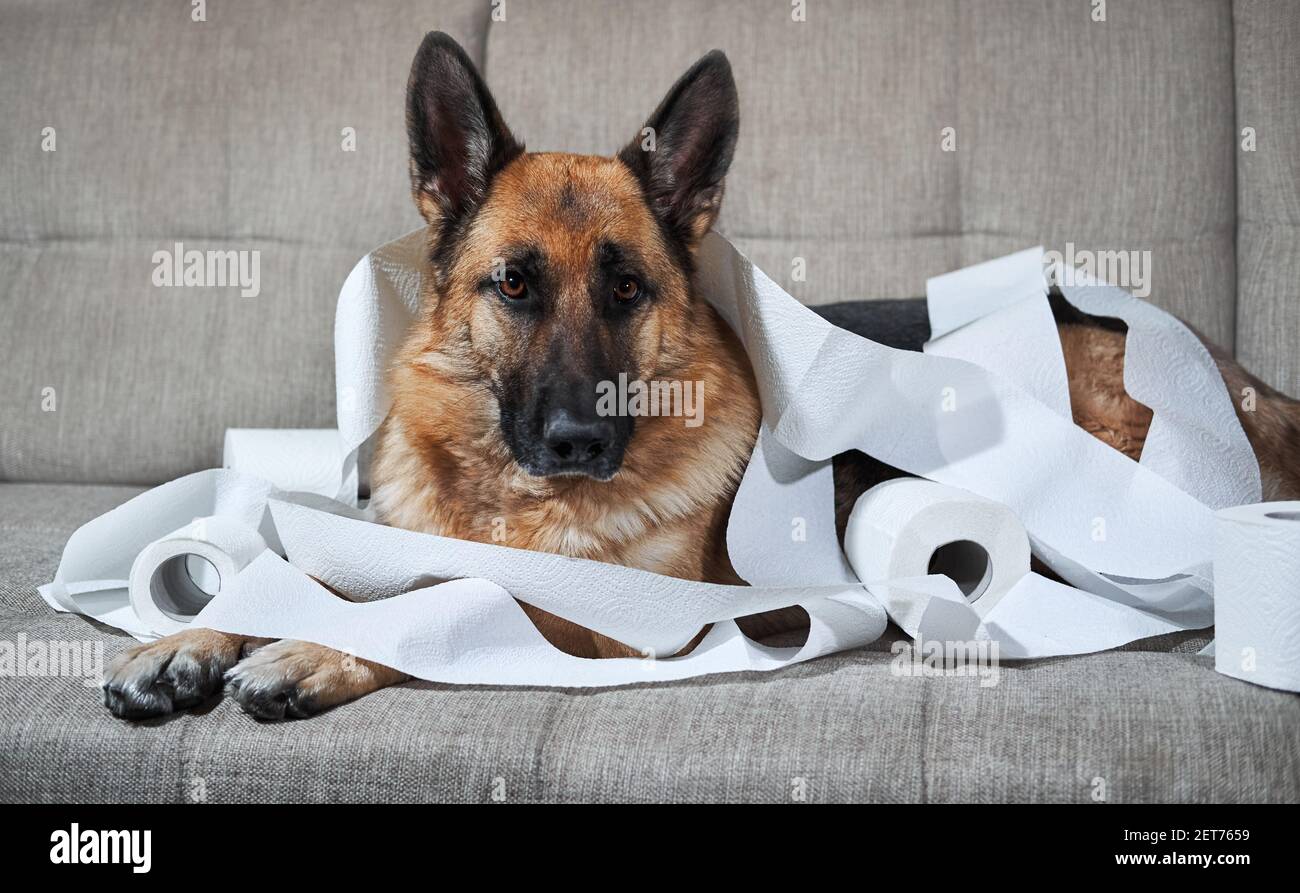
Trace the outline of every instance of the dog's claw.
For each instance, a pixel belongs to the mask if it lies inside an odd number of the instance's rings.
[[[239,704],[244,711],[258,720],[272,722],[292,718],[308,718],[321,710],[306,693],[299,690],[297,681],[284,678],[277,680],[255,679],[231,671],[226,674],[226,695]]]

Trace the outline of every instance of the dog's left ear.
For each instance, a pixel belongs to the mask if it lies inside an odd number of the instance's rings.
[[[617,156],[639,177],[654,212],[681,243],[692,250],[717,219],[723,195],[723,181],[732,160],[739,127],[738,97],[730,65],[723,51],[713,50],[696,62],[670,90],[636,137]]]

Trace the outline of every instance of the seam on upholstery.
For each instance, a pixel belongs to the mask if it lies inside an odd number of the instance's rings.
[[[488,60],[488,49],[490,33],[493,26],[492,15],[492,3],[485,3],[483,7],[484,24],[479,48],[479,61],[480,73],[485,81],[489,81]]]
[[[1233,311],[1231,315],[1234,329],[1231,340],[1233,357],[1238,356],[1241,348],[1240,339],[1243,328],[1241,318],[1242,305],[1240,292],[1241,237],[1241,153],[1236,146],[1240,127],[1239,74],[1236,47],[1236,0],[1227,0],[1229,27],[1229,47],[1232,77],[1232,123],[1231,144],[1233,148],[1233,162],[1231,168],[1233,179],[1233,235],[1232,254],[1234,262],[1234,277],[1232,293]]]
[[[221,207],[222,219],[226,228],[234,229],[233,208],[234,181],[237,175],[232,156],[231,139],[221,140],[221,157],[224,171]],[[221,104],[221,112],[224,134],[231,134],[236,132],[233,128],[233,103],[228,91],[232,91],[233,78],[221,78],[220,89],[225,95]]]
[[[961,40],[969,18],[963,14],[963,5],[955,0],[953,4],[957,26],[950,31],[949,57],[952,61],[953,88],[950,92],[954,106],[952,116],[958,142],[967,137],[962,119],[961,66],[962,46],[971,42]],[[962,166],[964,156],[958,143],[958,151],[954,152],[955,177],[956,229],[962,236],[966,236],[964,191]],[[949,255],[949,269],[957,269],[964,266],[964,254],[962,241],[958,241],[955,248],[956,256]]]
[[[304,247],[337,248],[349,248],[334,241],[324,240],[318,241],[260,234],[171,234],[123,236],[119,235],[78,235],[56,234],[44,235],[28,238],[0,235],[0,245],[6,245],[40,247],[49,244],[89,244],[102,243],[107,244],[172,242],[189,240],[214,242],[251,241]]]
[[[979,228],[972,228],[964,231],[944,230],[921,231],[908,233],[847,236],[822,235],[815,237],[820,241],[857,244],[868,242],[890,243],[908,240],[928,239],[961,238],[974,235],[1033,240],[1040,240],[1040,235],[1027,232]],[[1236,232],[1236,221],[1230,221],[1218,225],[1176,237],[1151,239],[1147,244],[1177,244]],[[724,234],[729,240],[776,241],[788,241],[789,237],[780,234],[750,233],[729,231]]]
[[[814,236],[820,241],[859,244],[872,241],[892,242],[916,239],[951,238],[974,234],[1014,238],[1030,238],[1025,233],[991,230],[973,230],[969,232],[958,232],[944,229],[940,230],[890,234],[853,235],[849,236],[823,235]],[[728,231],[724,234],[730,240],[741,239],[777,241],[788,241],[790,237],[782,234],[754,233]]]
[[[178,772],[175,789],[175,803],[184,804],[189,803],[185,795],[185,791],[187,779],[198,777],[194,772],[194,763],[189,749],[191,740],[196,733],[197,725],[181,720],[179,724],[177,745],[178,765]],[[226,700],[223,681],[222,689],[218,695],[222,700]],[[194,708],[188,708],[182,713],[188,713]]]
[[[919,802],[925,804],[929,802],[929,768],[927,762],[926,754],[929,738],[929,714],[928,707],[930,695],[931,681],[926,675],[922,673],[921,678],[920,740],[918,759],[921,785]]]
[[[548,745],[554,734],[561,705],[569,703],[564,698],[544,698],[545,711],[538,725],[537,743],[529,757],[529,777],[532,782],[532,803],[556,802],[559,798],[555,789],[547,790],[547,779],[545,775],[547,756],[550,751]],[[559,786],[558,767],[552,766],[552,785]],[[607,799],[608,791],[601,791],[602,795]]]
[[[1300,221],[1293,222],[1286,220],[1270,220],[1246,217],[1239,217],[1237,222],[1240,228],[1240,224],[1247,224],[1253,226],[1258,226],[1276,228],[1284,228],[1295,229],[1300,228]]]

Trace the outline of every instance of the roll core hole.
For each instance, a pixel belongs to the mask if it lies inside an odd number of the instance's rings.
[[[980,544],[968,540],[958,540],[936,548],[929,561],[928,573],[945,575],[954,581],[967,600],[973,602],[983,595],[991,580],[992,570],[989,554]]]
[[[181,622],[189,621],[207,604],[220,588],[220,576],[215,566],[201,555],[176,555],[159,565],[150,580],[150,590],[153,602],[164,615]]]
[[[1300,511],[1278,511],[1266,513],[1266,517],[1277,520],[1292,521],[1300,521]]]

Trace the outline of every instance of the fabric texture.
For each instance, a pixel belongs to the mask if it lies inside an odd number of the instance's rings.
[[[1193,651],[1205,642],[1204,633],[1149,640],[1104,654],[1003,664],[993,686],[973,676],[923,677],[896,673],[896,630],[867,648],[823,658],[778,673],[713,676],[667,685],[587,691],[408,684],[376,693],[307,721],[260,724],[225,699],[164,719],[132,724],[115,719],[102,707],[98,688],[79,677],[41,675],[0,678],[0,802],[385,802],[579,802],[583,801],[906,802],[1092,801],[1098,791],[1109,801],[1295,801],[1300,794],[1300,699],[1222,676]],[[49,612],[33,588],[53,575],[64,540],[77,525],[137,493],[137,488],[6,484],[0,495],[0,642],[91,643],[107,661],[133,641],[83,618]]]
[[[106,512],[141,492],[141,488],[117,486],[68,486],[0,483],[0,614],[18,613],[46,617],[52,612],[35,588],[52,580],[67,539],[82,523]]]
[[[808,304],[922,294],[926,277],[1039,243],[1057,249],[1152,251],[1151,299],[1231,346],[1235,294],[1232,21],[1229,2],[1168,0],[1107,6],[1107,21],[1093,22],[1090,5],[1064,0],[831,0],[807,5],[807,21],[792,21],[790,5],[728,0],[673,0],[620,6],[617,34],[637,37],[620,52],[601,0],[543,0],[511,7],[508,21],[488,29],[487,75],[507,121],[531,149],[609,153],[631,140],[674,79],[710,47],[722,47],[731,61],[740,93],[740,137],[721,216],[721,231],[794,296]],[[943,130],[953,127],[954,151],[943,151]],[[807,265],[803,281],[794,278],[796,257]]]
[[[480,0],[388,0],[357,5],[223,0],[194,23],[189,5],[157,0],[0,0],[0,386],[0,480],[97,484],[0,483],[0,642],[79,643],[108,660],[132,641],[83,618],[52,613],[34,589],[52,577],[67,536],[81,523],[139,492],[138,487],[218,464],[224,428],[333,424],[332,310],[342,278],[364,252],[420,224],[408,194],[402,96],[411,58],[425,30],[448,30],[482,66],[507,120],[530,148],[609,153],[631,139],[668,87],[706,49],[727,50],[742,94],[742,130],[720,228],[797,298],[812,305],[923,294],[924,277],[1028,245],[1152,251],[1151,299],[1230,347],[1274,385],[1297,391],[1300,315],[1291,285],[1300,277],[1300,74],[1296,4],[1258,0],[1161,0],[1109,5],[1106,23],[1074,0],[818,0],[797,23],[788,4],[738,0],[660,0],[608,7],[593,0],[532,0],[497,8]],[[1006,664],[993,687],[971,677],[909,678],[892,669],[896,631],[868,647],[783,671],[595,692],[405,684],[304,722],[260,725],[224,699],[167,719],[132,725],[112,718],[85,679],[36,673],[0,678],[0,801],[792,801],[1226,801],[1300,800],[1300,699],[1218,675],[1199,651],[1205,632],[1137,642],[1111,653]],[[187,249],[259,251],[260,294],[243,298],[234,287],[155,288],[153,254],[180,241]],[[844,305],[827,311],[842,325],[862,324],[863,312]],[[1257,129],[1258,152],[1239,151],[1243,126]],[[921,329],[903,322],[898,343],[914,343]]]
[[[207,22],[191,21],[191,5],[159,0],[2,0],[0,15],[0,267],[0,479],[154,484],[219,462],[226,427],[325,427],[334,425],[333,318],[339,287],[354,264],[369,250],[422,224],[409,194],[403,96],[411,60],[426,30],[449,31],[480,62],[490,7],[479,0],[404,0],[371,4],[229,1],[207,4]],[[260,293],[245,297],[236,286],[155,287],[153,253],[173,250],[178,241],[186,250],[259,252]],[[54,151],[42,151],[46,127],[53,127]],[[345,151],[345,127],[354,133],[355,151]]]
[[[1237,356],[1246,366],[1270,384],[1294,396],[1300,395],[1300,48],[1300,4],[1238,0],[1234,5],[1237,123],[1238,277]]]
[[[713,45],[728,51],[741,93],[742,129],[720,229],[805,304],[921,294],[925,277],[1041,241],[1055,249],[1151,251],[1151,299],[1231,348],[1236,321],[1235,168],[1251,165],[1241,195],[1257,228],[1244,230],[1242,284],[1253,296],[1240,347],[1272,382],[1294,388],[1292,261],[1285,226],[1294,226],[1294,91],[1286,35],[1292,13],[1238,4],[1237,68],[1244,78],[1235,88],[1231,0],[1167,0],[1108,5],[1105,23],[1073,0],[830,0],[809,5],[805,22],[792,21],[790,6],[749,0],[664,0],[620,5],[616,18],[597,0],[544,0],[506,5],[504,21],[479,0],[392,0],[355,6],[234,0],[209,9],[205,23],[165,1],[0,0],[0,105],[9,124],[0,135],[0,306],[11,325],[0,326],[0,480],[155,483],[217,463],[225,427],[319,427],[333,421],[332,310],[340,282],[361,254],[420,223],[409,197],[402,97],[410,60],[425,30],[448,30],[482,66],[507,120],[532,148],[609,153],[630,140],[675,78]],[[154,287],[152,257],[180,241],[187,250],[260,252],[260,293],[246,298],[233,286]],[[1270,151],[1238,159],[1234,104],[1257,104]],[[631,33],[641,53],[610,51]],[[55,151],[42,151],[46,127],[54,129]],[[356,151],[344,151],[344,128],[354,131]]]

